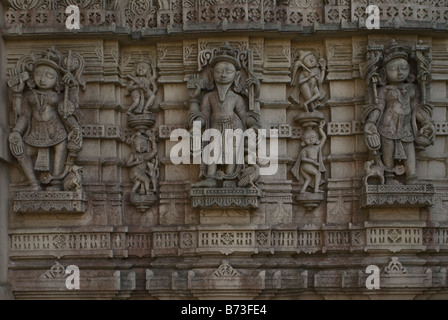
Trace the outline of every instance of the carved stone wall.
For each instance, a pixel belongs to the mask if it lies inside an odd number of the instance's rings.
[[[387,291],[387,297],[430,298],[444,297],[447,291],[448,213],[448,172],[447,149],[448,123],[448,39],[446,32],[448,1],[379,1],[383,31],[367,31],[363,23],[366,1],[205,1],[105,1],[25,1],[3,1],[5,23],[3,29],[0,101],[0,174],[0,290],[10,284],[15,298],[157,298],[286,298],[383,298],[384,290],[366,290],[366,266],[377,265],[381,271],[381,288]],[[212,55],[218,56],[238,67],[242,78],[230,89],[263,129],[277,129],[277,133],[268,132],[268,142],[278,139],[278,169],[274,175],[258,176],[237,187],[241,179],[221,179],[215,187],[192,186],[203,180],[201,164],[173,164],[170,153],[177,143],[169,138],[178,129],[190,130],[192,110],[204,115],[204,96],[214,92]],[[426,124],[435,126],[433,143],[416,151],[416,181],[394,185],[381,184],[381,174],[366,179],[366,162],[379,159],[365,141],[365,111],[375,103],[371,79],[376,77],[374,49],[387,56],[387,49],[394,38],[397,44],[410,50],[407,58],[416,77],[406,81],[429,94],[424,104],[432,113]],[[50,89],[62,104],[54,104],[62,123],[71,103],[83,142],[70,164],[82,169],[82,176],[66,172],[63,190],[54,190],[38,176],[40,190],[29,190],[29,182],[9,143],[22,113],[18,106],[40,89],[33,86],[38,56],[52,47],[62,54],[59,78],[72,74],[77,82],[64,81],[62,87]],[[65,6],[77,3],[81,11],[81,30],[65,30]],[[71,264],[81,268],[81,289],[73,292],[65,289],[65,270]],[[80,57],[79,65],[70,72],[67,66],[73,57]],[[139,75],[138,66],[143,60],[149,69]],[[23,81],[26,85],[19,94],[12,89]],[[378,93],[392,83],[377,84]],[[14,75],[9,72],[20,65],[26,66]],[[427,54],[419,65],[416,53]],[[424,61],[431,65],[426,77]],[[195,97],[196,84],[202,90]],[[72,98],[77,87],[79,99]],[[303,185],[309,175],[309,187]],[[26,130],[21,132],[26,144]],[[259,98],[255,93],[259,81]]]

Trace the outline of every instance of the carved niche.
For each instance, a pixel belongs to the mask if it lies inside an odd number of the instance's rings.
[[[154,106],[157,90],[157,71],[155,66],[149,59],[141,58],[135,62],[135,71],[127,76],[126,94],[130,96],[131,102],[127,112],[128,118],[128,126],[132,128],[135,132],[126,141],[131,147],[131,151],[126,160],[126,166],[130,168],[130,177],[133,185],[130,197],[130,202],[141,212],[146,212],[157,200],[159,171],[159,162],[156,136],[151,129],[155,124]]]
[[[290,96],[290,101],[301,110],[299,114],[294,119],[300,126],[302,133],[302,147],[297,160],[291,171],[293,174],[302,185],[299,195],[296,197],[297,201],[310,210],[317,207],[325,198],[324,193],[321,189],[321,186],[324,182],[324,176],[326,169],[323,160],[323,153],[322,149],[327,139],[324,128],[326,124],[324,114],[316,109],[324,107],[324,99],[326,95],[323,85],[326,76],[327,62],[323,57],[320,57],[311,51],[300,51],[297,61],[293,64],[291,86],[294,87]],[[308,192],[308,188],[312,188],[312,192]]]
[[[28,212],[47,211],[56,212],[61,211],[84,212],[86,204],[86,196],[83,191],[82,182],[82,168],[75,164],[76,159],[83,146],[83,138],[80,121],[79,90],[86,88],[82,76],[85,62],[81,56],[71,51],[63,53],[51,46],[45,53],[28,55],[20,58],[15,68],[9,70],[10,77],[7,83],[12,93],[13,125],[9,138],[10,150],[16,159],[25,179],[22,184],[13,195],[14,205],[14,212]]]
[[[192,77],[187,84],[191,98],[190,103],[190,126],[193,131],[193,154],[207,154],[207,149],[210,145],[204,142],[211,139],[201,139],[211,129],[218,133],[220,138],[214,136],[215,153],[221,155],[217,161],[206,162],[203,156],[200,170],[200,177],[205,179],[192,185],[191,194],[193,201],[193,207],[207,208],[244,209],[258,207],[261,190],[256,184],[260,177],[260,168],[256,154],[250,152],[252,146],[257,144],[257,131],[260,126],[260,107],[258,99],[260,92],[260,82],[253,76],[252,65],[252,52],[248,50],[237,50],[226,44],[221,47],[203,51],[199,53],[200,74]],[[244,138],[235,142],[226,138],[226,133],[228,129],[248,133],[247,145]],[[233,149],[233,159],[227,153],[229,148]],[[205,130],[203,136],[201,130]]]
[[[364,179],[365,188],[362,202],[364,206],[382,206],[390,204],[399,205],[423,206],[430,205],[434,189],[432,185],[418,185],[416,153],[434,144],[436,129],[432,119],[433,107],[429,102],[429,91],[431,79],[431,62],[430,47],[420,43],[408,46],[401,46],[394,39],[387,49],[380,45],[368,45],[367,50],[367,62],[361,66],[361,72],[365,79],[367,89],[366,94],[366,105],[363,116],[364,133],[366,145],[372,154],[373,159],[365,163],[366,175]],[[418,190],[418,197],[412,195]]]

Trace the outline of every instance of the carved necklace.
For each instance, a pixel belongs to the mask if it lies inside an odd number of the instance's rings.
[[[223,107],[223,103],[225,102],[227,95],[228,90],[227,92],[226,90],[226,93],[222,101],[221,99],[218,89],[216,92],[218,106],[221,110]]]
[[[48,94],[47,93],[43,93],[35,90],[32,90],[33,95],[37,103],[37,107],[36,108],[39,113],[40,114],[41,114],[45,111],[47,104],[47,98]],[[40,97],[38,95],[39,93]]]

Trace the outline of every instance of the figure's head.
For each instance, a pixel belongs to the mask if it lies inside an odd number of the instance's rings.
[[[315,67],[317,64],[317,59],[313,54],[309,54],[304,58],[303,62],[306,67],[311,68]]]
[[[386,65],[386,74],[388,82],[393,83],[398,83],[406,81],[408,79],[410,72],[410,66],[408,62],[404,59],[402,58],[398,58],[388,62]]]
[[[48,65],[42,64],[40,64],[35,68],[34,73],[34,81],[37,87],[44,90],[50,90],[55,88],[58,81],[58,79],[59,75],[57,70],[52,67]]]
[[[307,129],[303,135],[303,140],[306,146],[307,145],[315,145],[319,143],[319,137],[317,133],[313,130],[311,129]]]
[[[149,72],[149,68],[150,68],[148,63],[143,61],[139,61],[136,66],[136,75],[141,77],[146,76]]]
[[[213,76],[216,83],[221,84],[230,84],[234,82],[236,78],[237,74],[237,70],[234,64],[231,63],[227,61],[220,61],[215,64],[213,70]]]
[[[148,143],[147,139],[143,136],[141,135],[137,135],[134,140],[135,150],[139,153],[143,153],[147,151],[148,149]]]

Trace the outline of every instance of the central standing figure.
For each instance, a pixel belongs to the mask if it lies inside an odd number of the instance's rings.
[[[248,128],[259,129],[259,124],[258,114],[248,111],[248,106],[246,100],[240,93],[248,93],[251,87],[254,86],[254,96],[257,101],[260,93],[260,84],[258,80],[254,78],[249,78],[246,82],[246,90],[243,90],[242,86],[239,82],[241,78],[241,64],[238,58],[238,51],[227,45],[217,51],[209,64],[213,69],[212,74],[214,87],[212,91],[205,94],[199,106],[197,102],[202,89],[199,83],[195,84],[190,115],[190,123],[196,121],[200,121],[203,127],[216,129],[220,131],[224,138],[226,129],[236,130],[240,129],[243,131]],[[217,163],[208,164],[205,175],[206,180],[196,183],[191,187],[200,188],[210,188],[217,187],[217,179],[236,177],[239,174],[236,162],[236,154],[241,151],[244,146],[243,141],[240,145],[233,146],[237,152],[234,152],[233,162],[226,165],[224,176],[217,171],[218,167]],[[221,148],[225,147],[223,142]]]

